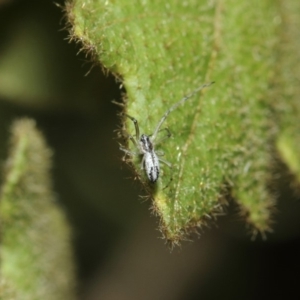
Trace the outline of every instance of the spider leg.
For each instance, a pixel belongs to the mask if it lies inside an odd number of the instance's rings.
[[[158,156],[164,156],[165,154],[163,150],[157,150],[155,151],[157,155]]]
[[[135,128],[136,135],[135,139],[132,135],[127,134],[129,133],[124,132],[124,135],[126,135],[126,138],[130,140],[134,145],[137,148],[135,149],[139,149],[138,140],[139,142],[139,128],[138,123],[136,119],[130,116],[125,114],[125,116],[126,116],[132,120],[134,124]],[[121,150],[126,153],[132,156],[137,156],[141,153],[139,153],[132,151],[126,149],[122,147],[120,147],[120,151]]]
[[[135,139],[134,138],[132,135],[128,135],[128,139],[130,139],[133,144],[134,144],[137,149],[138,147],[137,140]]]
[[[132,156],[133,155],[139,155],[139,153],[125,149],[124,147],[120,146],[120,150],[121,150],[126,153]],[[139,148],[137,142],[134,138],[133,136],[129,135],[128,134],[126,138],[130,140],[134,145],[138,150]]]
[[[139,140],[140,138],[140,134],[138,122],[136,119],[126,114],[124,115],[126,116],[134,123],[136,135],[136,140]]]
[[[165,160],[159,157],[159,161],[160,161],[165,164],[171,169],[172,169],[172,164]],[[167,188],[173,180],[172,174],[170,178],[170,179],[166,186],[163,187],[163,190]]]
[[[118,148],[126,154],[130,156],[138,156],[139,154],[139,153],[132,151],[126,149],[122,147]]]
[[[172,135],[169,129],[166,127],[167,128],[163,128],[158,131],[160,132],[164,130],[167,131],[167,134],[159,139],[156,143],[155,141],[155,145],[157,145],[164,141],[165,140],[171,137]],[[154,140],[151,141],[154,143]]]
[[[162,117],[157,126],[153,134],[153,140],[155,140],[160,128],[164,122],[167,118],[169,114],[173,111],[179,106],[185,102],[193,96],[204,88],[209,86],[213,84],[215,82],[211,82],[207,84],[204,84],[196,89],[191,93],[190,94],[185,96],[178,102],[174,104],[168,109]]]
[[[163,190],[167,188],[173,180],[173,177],[171,177],[168,183],[163,189]]]
[[[172,164],[165,160],[160,157],[158,158],[159,160],[160,161],[165,164],[169,167],[172,168]]]

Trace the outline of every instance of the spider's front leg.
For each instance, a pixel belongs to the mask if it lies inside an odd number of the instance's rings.
[[[136,119],[126,114],[124,115],[129,118],[134,124],[135,128],[135,135],[136,133],[135,138],[136,142],[140,140],[140,134],[138,122]]]
[[[131,156],[138,156],[140,153],[139,140],[140,136],[138,122],[136,119],[126,114],[123,114],[127,117],[134,123],[135,129],[135,139],[133,136],[126,133],[126,138],[130,140],[134,145],[138,152],[136,152],[128,150],[121,146],[120,149],[122,151]]]

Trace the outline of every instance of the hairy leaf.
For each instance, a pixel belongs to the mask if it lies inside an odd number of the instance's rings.
[[[5,179],[2,188],[0,207],[1,235],[1,250],[0,299],[20,299],[24,300],[41,299],[74,299],[74,274],[72,256],[70,245],[70,231],[64,215],[54,201],[49,174],[51,162],[51,152],[46,146],[42,136],[36,128],[33,120],[27,119],[22,119],[15,122],[12,128],[11,147],[6,169]]]
[[[163,164],[160,179],[154,186],[149,182],[140,166],[142,158],[132,158],[137,176],[144,183],[152,197],[154,209],[161,218],[161,227],[166,238],[173,242],[179,241],[188,228],[205,225],[207,218],[221,211],[225,193],[231,192],[238,203],[243,214],[256,231],[264,232],[269,229],[271,208],[274,200],[267,190],[270,165],[270,141],[273,137],[269,106],[271,102],[269,84],[273,75],[275,61],[274,48],[276,44],[277,12],[274,1],[175,1],[94,1],[77,0],[67,8],[69,19],[73,26],[71,37],[81,41],[85,49],[94,53],[103,66],[121,78],[127,94],[127,99],[124,111],[138,120],[142,133],[152,134],[161,117],[172,105],[204,83],[215,81],[214,85],[201,91],[171,113],[164,125],[172,132],[172,138],[163,142],[157,149],[164,151],[164,159],[172,164],[172,170]],[[124,119],[127,134],[134,134],[134,126],[129,119]],[[135,147],[129,141],[128,146],[131,151],[135,151]]]

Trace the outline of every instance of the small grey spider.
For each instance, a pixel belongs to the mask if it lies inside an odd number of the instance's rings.
[[[161,158],[164,152],[155,150],[155,146],[165,139],[170,137],[171,135],[170,131],[167,128],[161,129],[162,125],[167,118],[170,113],[183,103],[193,96],[198,92],[204,88],[209,86],[215,82],[211,82],[207,84],[204,84],[193,91],[193,92],[186,96],[169,108],[161,118],[152,135],[140,134],[138,122],[136,119],[126,114],[127,117],[134,123],[135,129],[135,138],[130,135],[128,137],[136,147],[137,152],[130,151],[120,146],[120,150],[121,150],[130,156],[143,156],[141,165],[143,170],[145,169],[148,178],[151,183],[154,183],[158,180],[160,172],[160,162],[165,164],[171,168],[172,166],[169,162]],[[160,130],[167,130],[167,135],[159,141],[156,141],[157,135]]]

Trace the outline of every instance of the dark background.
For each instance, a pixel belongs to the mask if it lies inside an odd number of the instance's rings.
[[[73,229],[73,243],[78,273],[78,292],[81,299],[188,299],[264,299],[274,298],[299,299],[300,235],[300,206],[299,197],[289,185],[293,179],[281,162],[276,165],[276,173],[281,174],[272,187],[279,196],[277,209],[274,214],[273,233],[267,235],[267,240],[263,241],[259,236],[251,242],[250,230],[239,216],[237,206],[231,201],[226,210],[227,214],[219,218],[213,225],[172,251],[167,247],[158,230],[158,219],[149,213],[150,203],[139,198],[143,193],[138,184],[130,179],[131,173],[122,162],[115,131],[121,125],[117,116],[120,109],[112,100],[121,101],[120,83],[115,82],[114,78],[103,74],[100,66],[93,65],[85,53],[79,53],[80,45],[68,41],[68,32],[62,10],[51,1],[2,1],[0,5],[0,156],[2,164],[7,156],[8,133],[13,119],[28,116],[35,119],[38,127],[43,133],[49,146],[54,150],[53,180],[58,199]]]

